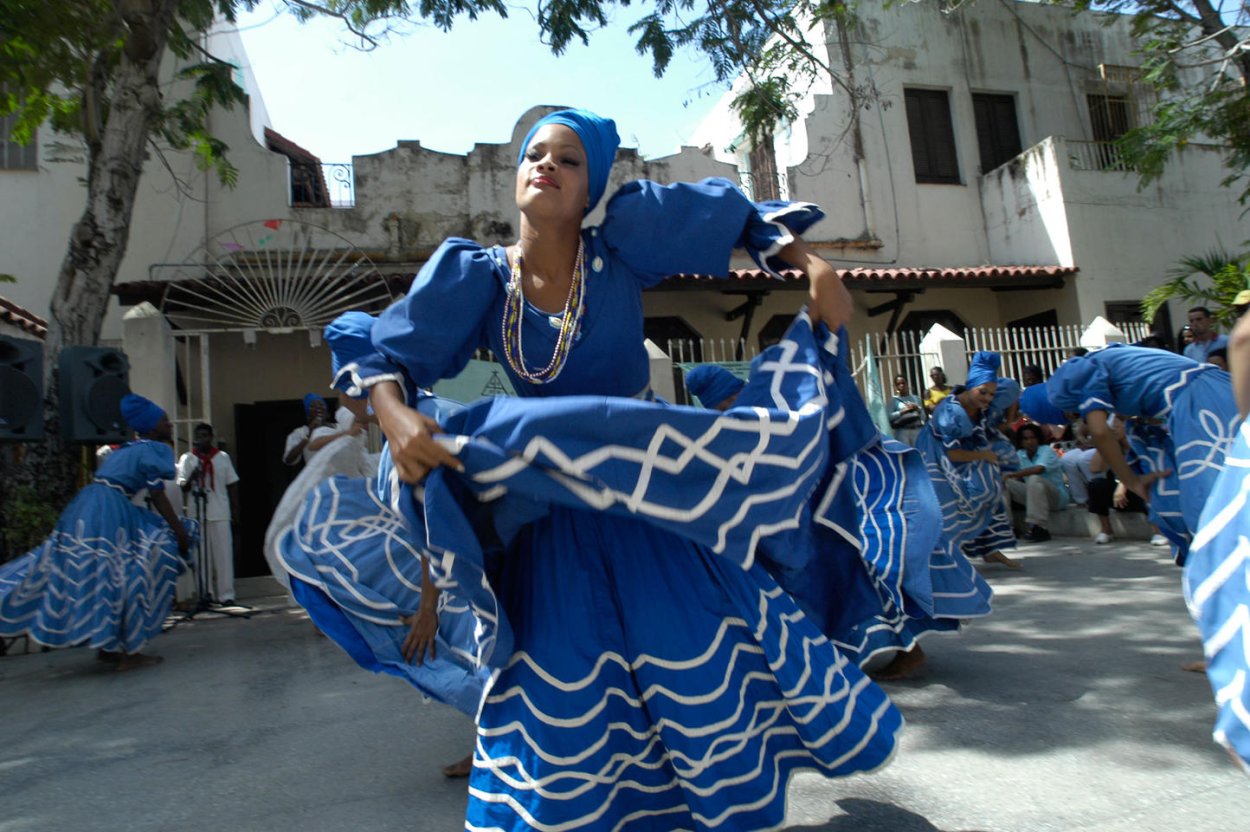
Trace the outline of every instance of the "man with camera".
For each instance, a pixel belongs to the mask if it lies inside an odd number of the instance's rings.
[[[200,580],[201,591],[218,604],[232,604],[235,600],[234,577],[234,539],[231,526],[239,519],[239,504],[237,492],[238,475],[228,454],[215,446],[213,427],[205,422],[195,426],[193,450],[181,456],[177,468],[177,483],[183,492],[188,516],[199,520],[201,555],[197,560],[197,566],[202,572]]]

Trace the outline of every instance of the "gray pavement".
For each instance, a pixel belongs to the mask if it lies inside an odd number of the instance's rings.
[[[1037,832],[1059,830],[1220,832],[1250,829],[1250,783],[1209,739],[1214,708],[1205,676],[1179,671],[1179,663],[1199,657],[1198,639],[1181,599],[1179,573],[1162,551],[1135,542],[1100,547],[1078,540],[1022,547],[1026,570],[984,569],[997,593],[995,614],[955,636],[936,636],[924,642],[931,661],[922,678],[887,686],[909,723],[894,763],[874,774],[836,782],[801,774],[790,783],[788,829],[815,832]],[[119,675],[98,666],[86,650],[0,657],[0,832],[44,830],[347,830],[424,832],[462,829],[465,781],[445,781],[437,767],[467,754],[473,737],[471,720],[435,703],[423,702],[404,682],[363,672],[311,628],[303,614],[269,598],[252,620],[198,619],[181,625],[152,645],[167,661],[159,667]]]

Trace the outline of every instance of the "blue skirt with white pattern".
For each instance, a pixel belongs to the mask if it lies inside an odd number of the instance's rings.
[[[625,399],[565,396],[537,401],[499,398],[481,401],[439,419],[465,470],[434,469],[420,488],[397,484],[384,470],[378,498],[401,516],[441,591],[468,605],[476,622],[472,645],[478,664],[491,673],[481,705],[466,830],[584,830],[767,829],[782,823],[789,775],[804,769],[835,776],[874,770],[893,755],[903,719],[886,696],[825,633],[822,599],[810,595],[802,605],[790,594],[821,581],[825,565],[860,555],[841,537],[838,552],[814,547],[765,547],[763,540],[824,521],[858,532],[855,495],[842,484],[855,457],[878,440],[832,335],[817,339],[802,315],[787,339],[759,358],[737,405],[726,414]],[[390,600],[367,584],[392,580],[362,573],[351,559],[314,555],[294,578],[320,589],[356,627]],[[323,493],[316,515],[344,500]],[[304,538],[298,548],[317,549],[316,534]],[[901,582],[898,562],[883,571]]]
[[[96,481],[83,488],[62,513],[52,534],[38,548],[0,567],[0,637],[29,636],[34,642],[53,647],[86,646],[110,651],[139,652],[151,638],[160,633],[173,603],[176,578],[186,567],[173,534],[163,518],[148,509],[133,505],[122,490]],[[185,527],[194,537],[196,523],[183,519]]]
[[[1192,541],[1184,573],[1185,597],[1202,636],[1207,663],[1207,672],[1219,711],[1214,732],[1216,741],[1229,748],[1250,771],[1250,631],[1250,423],[1242,423],[1236,441],[1224,460],[1224,468],[1212,488],[1196,534]]]

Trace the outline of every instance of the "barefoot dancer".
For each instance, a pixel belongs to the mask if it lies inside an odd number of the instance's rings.
[[[121,403],[122,416],[140,438],[113,451],[103,460],[92,482],[82,489],[63,511],[52,534],[35,550],[0,567],[0,637],[28,636],[34,641],[52,647],[88,646],[98,648],[98,658],[124,671],[159,663],[162,657],[140,653],[149,640],[160,632],[173,602],[176,577],[187,567],[183,558],[191,543],[195,522],[178,518],[165,494],[163,482],[175,478],[174,456],[169,444],[173,429],[163,409],[138,395],[126,394]],[[134,504],[130,499],[146,489],[157,513]]]

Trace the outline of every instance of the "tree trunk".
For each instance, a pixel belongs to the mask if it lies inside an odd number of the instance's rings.
[[[44,356],[46,438],[42,444],[30,447],[22,463],[42,494],[59,507],[73,494],[82,471],[80,448],[66,448],[59,435],[57,364],[63,346],[97,344],[113,284],[126,252],[137,188],[145,164],[148,138],[154,119],[162,110],[159,74],[178,0],[118,0],[118,11],[125,23],[125,42],[110,81],[104,78],[95,90],[98,99],[88,90],[84,111],[89,119],[101,112],[100,99],[108,100],[103,125],[86,124],[88,145],[87,194],[84,212],[72,230],[51,302]],[[98,60],[97,69],[109,65],[107,60]]]

